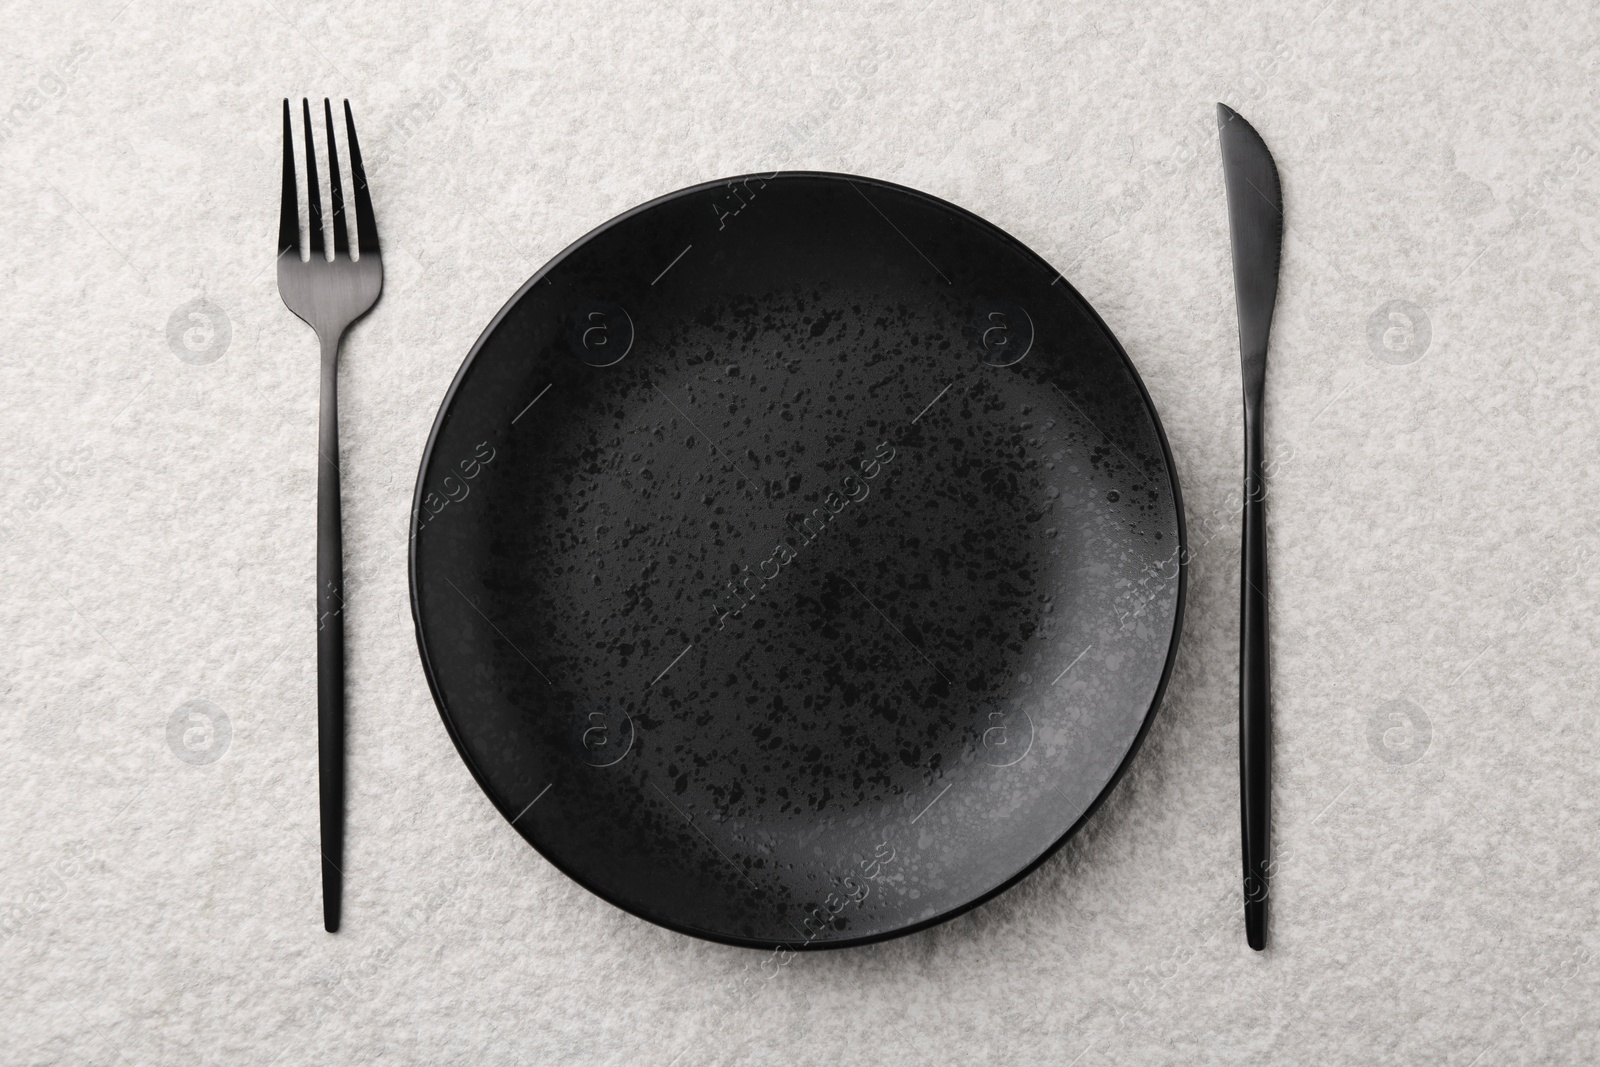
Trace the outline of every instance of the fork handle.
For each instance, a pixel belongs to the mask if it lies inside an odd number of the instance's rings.
[[[344,800],[344,655],[342,547],[337,398],[337,357],[339,336],[323,343],[319,435],[317,573],[317,667],[321,860],[325,929],[335,933],[340,926],[345,809]]]

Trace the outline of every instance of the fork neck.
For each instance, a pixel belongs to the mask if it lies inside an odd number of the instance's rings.
[[[319,339],[321,354],[321,361],[324,371],[336,370],[338,353],[342,338],[343,331],[328,330],[325,335],[319,333]]]

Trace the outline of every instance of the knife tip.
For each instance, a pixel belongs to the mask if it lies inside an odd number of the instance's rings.
[[[1217,102],[1217,114],[1219,127],[1235,117],[1237,117],[1237,113],[1224,103]]]

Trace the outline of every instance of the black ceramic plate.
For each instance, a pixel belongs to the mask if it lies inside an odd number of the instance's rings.
[[[496,807],[550,862],[609,902],[668,928],[732,944],[831,947],[881,940],[949,918],[1003,890],[1049,856],[1106,795],[1136,750],[1159,701],[1176,649],[1184,592],[1182,511],[1174,468],[1156,413],[1132,365],[1102,320],[1056,271],[1007,233],[942,200],[882,182],[829,174],[779,173],[687,188],[626,213],[584,237],[531,279],[496,317],[469,354],[441,408],[420,470],[412,536],[412,599],[422,659],[444,721],[465,762]]]

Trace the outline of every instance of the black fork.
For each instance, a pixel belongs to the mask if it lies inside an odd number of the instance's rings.
[[[321,345],[321,397],[319,427],[317,588],[317,647],[321,852],[325,929],[334,933],[340,926],[344,827],[344,670],[342,548],[337,400],[337,352],[346,329],[372,307],[381,292],[383,272],[374,215],[350,106],[344,102],[356,220],[356,258],[351,253],[330,101],[324,100],[332,216],[333,255],[327,255],[309,101],[302,100],[306,158],[309,258],[302,260],[290,103],[283,101],[284,167],[277,266],[280,294],[287,307],[315,330]]]

